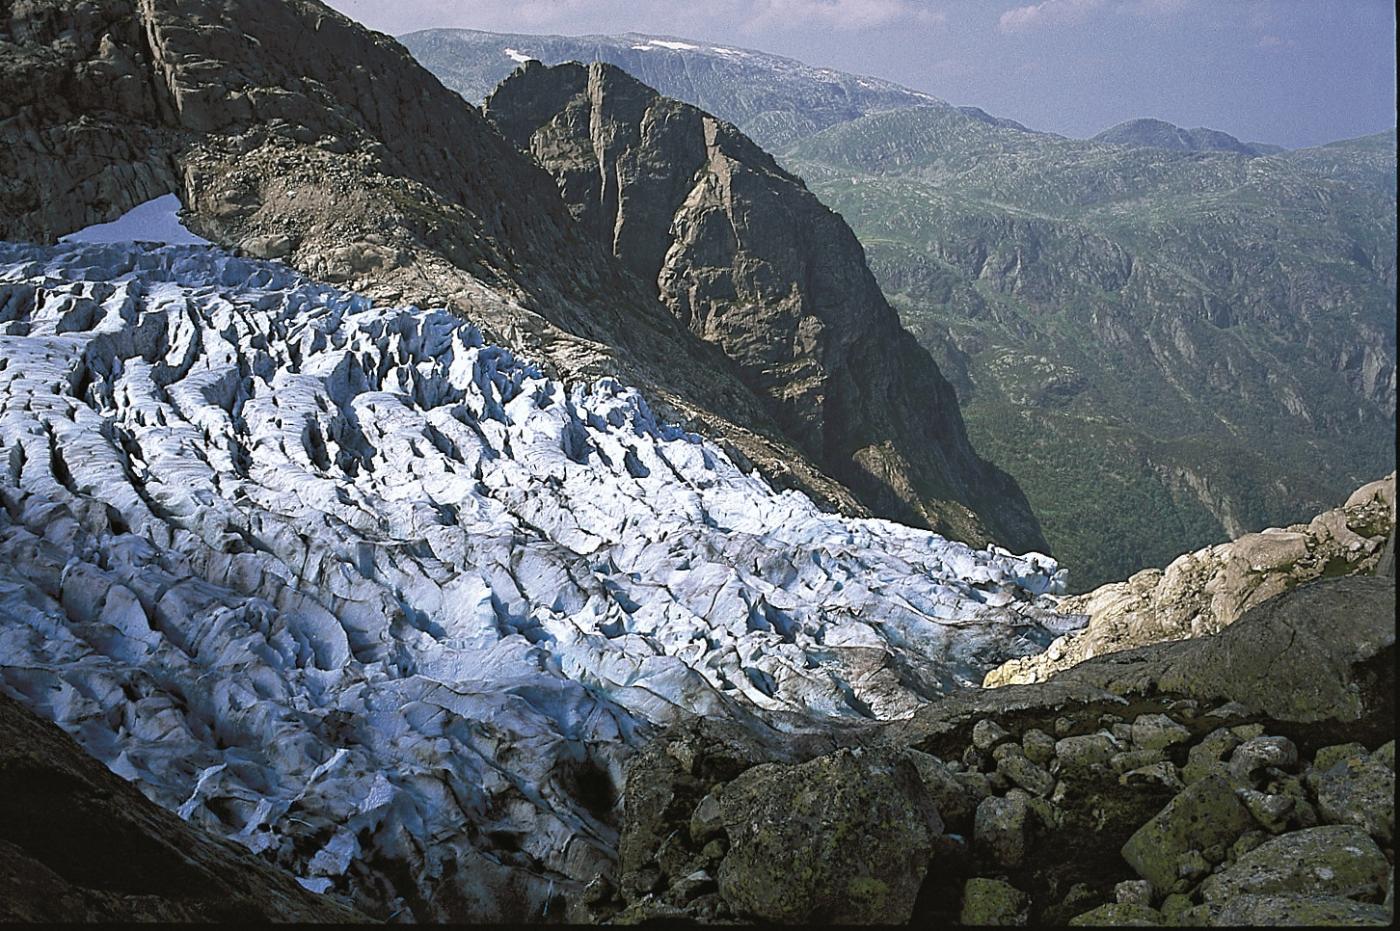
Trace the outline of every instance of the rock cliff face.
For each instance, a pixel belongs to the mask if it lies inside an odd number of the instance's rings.
[[[864,252],[847,225],[738,130],[689,105],[663,97],[614,66],[566,64],[551,68],[529,62],[488,98],[487,113],[503,132],[549,170],[582,228],[613,252],[636,277],[649,282],[681,323],[733,360],[745,382],[768,401],[773,415],[807,454],[850,487],[874,511],[963,539],[997,540],[1022,551],[1044,545],[1038,526],[1014,481],[977,457],[967,439],[954,392],[927,352],[902,327],[865,264]]]
[[[1244,612],[1302,584],[1319,578],[1374,572],[1385,557],[1386,540],[1393,538],[1396,524],[1396,478],[1394,472],[1385,479],[1365,485],[1352,494],[1343,506],[1319,515],[1310,522],[1242,536],[1232,542],[1204,548],[1174,560],[1165,570],[1147,569],[1127,580],[1061,600],[1061,611],[1088,617],[1088,627],[1055,640],[1044,653],[1009,661],[986,675],[985,687],[1038,682],[1091,657],[1154,643],[1213,634],[1237,620]]]

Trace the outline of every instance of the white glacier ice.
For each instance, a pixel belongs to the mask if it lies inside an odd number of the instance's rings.
[[[612,810],[626,757],[656,727],[685,714],[724,716],[765,729],[898,717],[1014,656],[1036,651],[1076,622],[1052,611],[1063,576],[1051,559],[977,550],[886,521],[839,518],[741,471],[714,444],[656,419],[639,393],[609,380],[567,387],[483,340],[469,323],[447,311],[388,307],[306,280],[282,265],[244,260],[208,247],[0,244],[0,688],[59,725],[155,801],[282,864],[312,890],[357,890],[419,919],[432,917],[431,892],[449,884],[491,918],[505,897],[590,879],[616,854]]]

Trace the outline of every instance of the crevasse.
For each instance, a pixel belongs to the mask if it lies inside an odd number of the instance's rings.
[[[1050,558],[978,550],[887,521],[840,518],[741,471],[715,445],[655,418],[640,394],[611,380],[567,387],[483,339],[467,321],[446,311],[384,306],[307,280],[278,264],[247,261],[207,247],[0,245],[0,687],[68,731],[99,759],[171,810],[274,858],[316,890],[375,887],[381,900],[403,901],[370,863],[400,859],[421,896],[465,866],[586,882],[615,850],[611,811],[627,754],[654,727],[684,714],[714,715],[777,730],[898,717],[1012,657],[1034,652],[1080,621],[1053,613],[1063,574]]]

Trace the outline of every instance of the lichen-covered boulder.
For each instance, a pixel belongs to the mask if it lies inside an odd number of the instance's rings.
[[[1134,904],[1108,903],[1071,919],[1069,925],[1077,927],[1086,927],[1159,926],[1165,923],[1161,913],[1147,906]]]
[[[1228,845],[1254,825],[1249,811],[1237,796],[1229,781],[1219,775],[1211,775],[1189,786],[1129,839],[1122,849],[1122,856],[1142,878],[1148,880],[1159,894],[1171,893],[1179,877],[1183,858],[1215,845]]]
[[[1030,760],[1019,744],[1007,743],[997,747],[994,753],[997,771],[1007,778],[1010,782],[1036,795],[1043,797],[1049,796],[1054,790],[1057,781],[1050,773]]]
[[[1249,784],[1259,771],[1271,767],[1281,769],[1293,769],[1299,760],[1296,746],[1287,738],[1271,736],[1262,736],[1249,739],[1236,748],[1230,757],[1228,767],[1231,777],[1240,784]]]
[[[1363,829],[1349,825],[1326,825],[1293,832],[1272,839],[1244,855],[1223,871],[1209,878],[1202,884],[1201,895],[1206,900],[1224,902],[1238,895],[1279,893],[1333,895],[1375,902],[1383,897],[1389,867],[1382,851]]]
[[[916,768],[903,755],[842,750],[798,765],[763,764],[748,770],[726,786],[720,804],[731,848],[719,867],[718,883],[721,896],[744,916],[775,922],[907,923],[942,823],[925,792]]]
[[[1208,904],[1191,909],[1183,918],[1183,924],[1222,927],[1259,926],[1277,927],[1282,926],[1314,927],[1319,926],[1386,926],[1390,924],[1390,917],[1382,906],[1357,901],[1338,896],[1287,894],[1262,895],[1248,894],[1238,896],[1218,905]]]
[[[1005,881],[987,878],[972,878],[965,883],[960,918],[961,924],[968,926],[1023,926],[1027,923],[1029,901],[1024,893]]]
[[[1371,755],[1361,743],[1351,742],[1321,748],[1316,752],[1313,764],[1314,769],[1320,773],[1328,770],[1338,763],[1352,758],[1363,759]]]
[[[1085,774],[1091,772],[1093,767],[1106,765],[1121,747],[1113,737],[1105,733],[1090,734],[1063,738],[1056,743],[1056,753],[1062,772],[1076,774]]]
[[[1143,750],[1163,750],[1173,745],[1188,740],[1190,736],[1190,730],[1163,714],[1148,714],[1139,716],[1131,725],[1131,735],[1134,746]]]
[[[1393,770],[1370,758],[1347,758],[1316,778],[1318,807],[1324,821],[1335,824],[1355,824],[1388,843],[1393,840],[1395,813],[1395,774]]]
[[[913,749],[906,751],[906,755],[920,775],[923,785],[945,825],[951,830],[970,822],[978,802],[986,793],[976,794],[957,778],[958,774],[950,771],[942,761],[930,755]]]
[[[991,796],[979,803],[975,816],[975,842],[978,848],[988,853],[995,862],[1004,867],[1015,867],[1023,862],[1030,842],[1031,820],[1031,809],[1026,796],[1016,792],[1004,798]]]

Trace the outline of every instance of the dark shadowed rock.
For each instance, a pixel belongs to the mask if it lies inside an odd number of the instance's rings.
[[[731,847],[718,872],[720,893],[742,913],[764,920],[781,922],[900,923],[908,921],[942,822],[928,801],[914,765],[900,755],[884,756],[843,749],[795,767],[768,763],[749,770],[725,787],[722,806]]]
[[[0,922],[158,921],[163,922],[362,922],[368,919],[331,898],[307,892],[289,875],[231,842],[215,838],[149,801],[133,786],[103,767],[56,727],[37,718],[8,697],[0,693]]]

